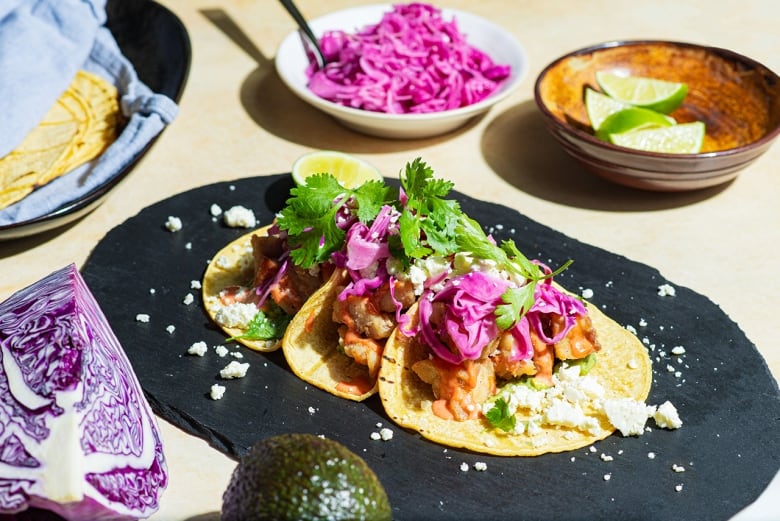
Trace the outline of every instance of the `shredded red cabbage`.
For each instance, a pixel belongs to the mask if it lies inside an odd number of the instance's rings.
[[[543,283],[538,284],[535,290],[535,304],[527,315],[530,325],[543,341],[548,344],[553,344],[564,338],[575,323],[577,316],[587,314],[584,304],[578,299],[562,292],[553,286],[550,279],[546,279]],[[541,319],[544,314],[561,315],[565,320],[565,327],[553,337],[549,337],[542,326]]]
[[[509,282],[480,272],[472,272],[449,279],[440,291],[425,290],[419,302],[419,326],[413,330],[401,328],[402,332],[411,336],[415,335],[428,346],[437,357],[454,364],[458,364],[467,359],[477,359],[482,356],[484,348],[499,335],[495,312],[497,306],[502,304],[501,296],[510,286]],[[513,361],[530,359],[533,355],[532,330],[543,341],[548,344],[556,343],[566,336],[579,315],[585,315],[587,311],[580,300],[562,292],[553,286],[549,278],[535,286],[535,305],[508,331],[515,339],[509,359]],[[565,328],[551,338],[545,331],[542,320],[549,313],[565,317]],[[435,310],[436,303],[444,305],[443,313]]]
[[[354,34],[349,34],[343,31],[328,31],[321,37],[320,44],[328,62],[324,68],[318,69],[315,61],[311,61],[307,71],[311,91],[322,98],[341,105],[371,111],[397,114],[438,112],[467,106],[478,102],[493,93],[510,74],[511,66],[494,63],[490,56],[466,42],[466,35],[459,32],[456,20],[446,21],[438,8],[424,3],[394,5],[392,11],[384,14],[380,22],[366,27]]]
[[[507,282],[480,272],[470,272],[449,280],[441,291],[434,293],[426,290],[419,302],[419,332],[422,339],[432,350],[435,355],[448,362],[458,364],[466,359],[479,359],[483,350],[499,333],[495,320],[495,310],[508,286]],[[435,316],[435,304],[444,304],[443,316]],[[449,340],[444,343],[443,338]]]
[[[345,300],[350,295],[363,296],[369,292],[378,288],[391,279],[387,269],[386,262],[391,256],[388,240],[391,235],[398,233],[398,223],[399,212],[392,207],[385,205],[380,210],[378,214],[370,226],[360,222],[355,222],[349,228],[346,235],[346,243],[343,250],[332,255],[332,260],[336,266],[346,268],[351,280],[339,295],[339,300]]]

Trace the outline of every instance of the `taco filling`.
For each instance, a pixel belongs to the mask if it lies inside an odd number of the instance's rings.
[[[387,342],[380,371],[379,391],[384,407],[394,421],[440,443],[500,455],[531,455],[569,450],[591,444],[619,429],[623,435],[641,435],[648,417],[654,417],[658,426],[675,428],[681,425],[672,404],[664,404],[662,410],[645,404],[652,382],[652,366],[646,349],[637,338],[589,304],[563,290],[553,279],[565,266],[555,272],[540,262],[527,260],[510,240],[499,245],[465,215],[458,228],[462,251],[451,256],[446,276],[434,285],[428,286],[408,314],[409,319]]]
[[[202,292],[207,313],[223,330],[229,338],[256,350],[265,352],[277,349],[290,321],[314,292],[321,287],[333,271],[332,264],[325,262],[305,270],[291,262],[287,240],[287,234],[274,225],[269,225],[247,234],[233,241],[217,252],[209,264],[203,277]]]
[[[304,262],[331,262],[336,270],[333,277],[307,303],[290,325],[283,341],[283,349],[293,371],[301,378],[338,396],[359,401],[375,393],[385,343],[422,292],[422,287],[414,283],[408,272],[413,262],[425,258],[433,249],[420,249],[412,256],[407,255],[407,243],[411,244],[421,232],[410,228],[427,209],[420,206],[432,174],[429,168],[419,160],[407,166],[398,199],[388,199],[389,187],[378,181],[371,181],[352,191],[339,187],[332,193],[330,204],[321,208],[326,220],[318,226],[295,225],[299,221],[318,222],[318,215],[301,215],[301,208],[296,205],[333,190],[333,179],[328,175],[315,176],[307,182],[307,186],[294,188],[287,207],[279,214],[280,227],[298,231],[299,249],[290,251]],[[318,248],[307,251],[314,243]],[[338,239],[329,241],[335,235]]]

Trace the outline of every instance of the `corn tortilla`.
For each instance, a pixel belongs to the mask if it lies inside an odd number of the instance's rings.
[[[541,454],[568,451],[587,446],[610,435],[615,429],[602,414],[598,417],[599,427],[596,432],[588,433],[572,428],[543,426],[538,434],[509,434],[490,426],[484,418],[465,421],[446,420],[434,415],[431,408],[434,398],[431,386],[421,381],[411,368],[415,362],[428,358],[428,348],[415,340],[396,331],[386,345],[379,375],[379,393],[386,412],[395,423],[418,432],[427,439],[445,445],[500,456],[536,456]],[[592,305],[586,305],[601,345],[596,364],[589,374],[594,375],[606,391],[605,398],[628,398],[644,401],[648,396],[652,381],[652,365],[646,348],[636,337]],[[529,420],[518,412],[517,421]]]
[[[367,367],[356,362],[350,357],[340,352],[338,329],[332,318],[333,304],[341,288],[345,275],[343,271],[337,269],[326,284],[311,296],[290,323],[282,343],[282,348],[286,359],[292,370],[298,377],[315,386],[339,397],[355,401],[361,401],[376,393],[377,389],[376,382],[369,379]],[[356,384],[363,392],[349,392],[346,388]]]
[[[267,225],[243,235],[229,243],[216,253],[210,261],[204,274],[201,288],[204,305],[207,313],[214,323],[219,324],[215,317],[221,306],[219,298],[220,292],[227,287],[236,286],[251,287],[255,273],[255,267],[251,239],[253,235],[264,235],[271,226]],[[278,349],[282,341],[252,340],[237,338],[236,341],[251,349],[262,352],[270,352]],[[244,333],[242,329],[220,326],[228,337],[238,337]]]
[[[78,71],[72,82],[46,114],[41,122],[29,133],[18,147],[0,160],[0,210],[21,200],[37,188],[46,184],[100,155],[117,138],[122,120],[116,87],[97,75],[84,71]]]

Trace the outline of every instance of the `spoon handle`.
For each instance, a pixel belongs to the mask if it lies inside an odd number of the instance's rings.
[[[326,62],[324,55],[320,47],[317,39],[307,22],[293,1],[294,0],[279,0],[280,2],[296,22],[315,52],[314,52],[319,68],[324,67]]]

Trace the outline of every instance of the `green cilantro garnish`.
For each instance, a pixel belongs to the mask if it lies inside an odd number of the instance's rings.
[[[404,253],[407,258],[421,258],[431,254],[447,255],[457,251],[455,232],[459,220],[463,214],[457,201],[445,198],[454,186],[452,182],[433,178],[433,170],[418,157],[411,163],[407,163],[405,170],[401,177],[401,184],[408,199],[399,219],[400,237]]]
[[[464,251],[470,252],[476,257],[494,261],[498,266],[527,280],[526,284],[520,287],[510,287],[502,296],[502,304],[498,306],[495,312],[497,317],[496,324],[503,330],[511,329],[531,308],[535,300],[535,288],[537,283],[546,279],[554,277],[566,269],[571,264],[570,260],[553,272],[548,274],[544,273],[537,264],[530,261],[517,247],[513,240],[503,241],[500,246],[489,240],[479,223],[463,214],[455,235],[459,247]]]
[[[514,430],[516,423],[516,417],[514,413],[510,411],[508,402],[502,398],[495,399],[495,401],[493,406],[485,415],[490,424],[494,427],[507,432]]]
[[[262,311],[258,311],[251,321],[247,329],[243,334],[227,338],[225,342],[241,339],[254,341],[255,340],[274,340],[282,338],[292,318],[291,316],[279,310],[279,313],[270,312],[267,314]]]
[[[307,178],[306,184],[293,188],[284,208],[277,217],[278,226],[289,233],[290,254],[294,263],[304,268],[326,261],[332,253],[339,250],[343,245],[346,232],[337,226],[336,217],[340,209],[350,201],[354,201],[356,217],[362,222],[367,223],[374,219],[386,201],[390,188],[379,180],[369,181],[354,189],[347,189],[340,185],[334,176],[327,174],[317,174]]]

